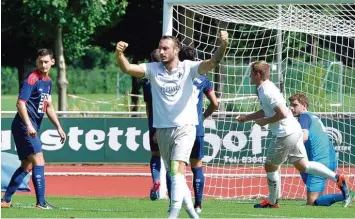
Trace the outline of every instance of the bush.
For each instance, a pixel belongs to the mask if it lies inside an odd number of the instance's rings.
[[[119,79],[119,93],[124,94],[131,91],[131,77],[125,73],[121,72],[116,63],[115,55],[111,52],[108,52],[98,47],[93,47],[87,51],[85,56],[78,60],[74,61],[72,65],[68,65],[66,71],[67,79],[69,83],[67,90],[68,94],[81,94],[108,93],[112,94],[117,92],[117,76]],[[2,67],[2,94],[18,94],[18,73],[16,68]],[[52,68],[50,77],[52,78],[55,92],[58,90],[57,81],[57,72],[56,68]]]
[[[19,85],[18,82],[18,72],[16,68],[6,67],[1,67],[1,93],[4,94],[18,94]]]

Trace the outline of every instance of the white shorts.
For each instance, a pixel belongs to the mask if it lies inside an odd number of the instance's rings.
[[[183,161],[188,164],[190,156],[193,147],[196,136],[196,125],[185,125],[180,127],[166,128],[156,128],[156,135],[160,152],[163,159],[167,161],[170,167],[170,161],[173,160],[179,161]]]
[[[271,142],[268,148],[267,147],[266,163],[276,166],[278,166],[284,162],[288,159],[292,163],[298,160],[305,158],[307,158],[307,155],[305,147],[303,141],[303,137],[302,132],[297,132],[299,133],[294,133],[284,137],[274,137]]]

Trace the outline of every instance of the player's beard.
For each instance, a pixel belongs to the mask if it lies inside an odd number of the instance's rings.
[[[171,61],[172,63],[174,59],[168,59],[166,60],[161,60],[161,62],[165,65],[167,65],[171,63]]]

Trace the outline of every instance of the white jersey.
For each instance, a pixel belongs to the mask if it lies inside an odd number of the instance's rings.
[[[161,62],[156,62],[140,64],[143,66],[145,73],[145,77],[149,79],[151,84],[153,115],[153,127],[158,128],[165,128],[178,127],[190,124],[193,125],[198,125],[198,119],[196,105],[193,96],[193,82],[194,78],[199,77],[198,69],[200,62],[186,60],[183,62],[179,62],[177,67],[170,72],[169,73]]]
[[[280,90],[276,87],[274,83],[269,80],[265,80],[258,88],[258,97],[261,104],[262,110],[264,111],[266,119],[275,115],[274,108],[282,103],[286,108],[286,101],[280,92]],[[301,132],[301,126],[288,108],[288,113],[287,117],[275,123],[270,123],[269,128],[273,135],[279,137],[283,137],[291,134],[297,132]]]

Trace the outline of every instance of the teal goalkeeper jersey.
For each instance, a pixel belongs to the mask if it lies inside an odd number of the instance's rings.
[[[317,116],[309,112],[305,112],[300,115],[298,119],[302,129],[307,129],[309,133],[308,139],[305,143],[307,153],[309,161],[315,161],[328,164],[329,163],[336,162],[336,153],[332,142],[329,137],[323,124]]]

